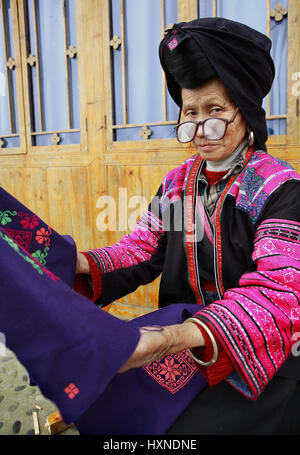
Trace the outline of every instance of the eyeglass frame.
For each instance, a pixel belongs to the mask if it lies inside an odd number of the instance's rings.
[[[186,144],[193,141],[198,131],[200,125],[202,126],[203,130],[203,136],[204,134],[204,129],[203,125],[209,120],[220,120],[226,123],[224,133],[221,138],[215,139],[209,139],[204,136],[206,140],[219,140],[223,139],[227,131],[228,126],[229,124],[234,122],[236,116],[239,110],[239,108],[237,107],[231,119],[230,120],[221,118],[215,117],[208,118],[201,121],[193,121],[191,120],[183,122],[175,126],[174,129],[176,132],[176,137],[179,143],[184,143]],[[177,132],[179,127],[186,123],[192,123],[196,125],[195,132],[193,136],[190,140],[186,142],[182,142],[178,139],[178,135]]]

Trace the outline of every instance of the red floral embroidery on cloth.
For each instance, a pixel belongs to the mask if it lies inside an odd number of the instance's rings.
[[[197,371],[197,370],[191,357],[188,353],[188,351],[182,351],[182,352],[166,356],[143,367],[146,372],[161,386],[167,389],[173,395],[186,385]]]
[[[48,247],[50,246],[50,237],[52,233],[51,229],[49,226],[46,230],[43,226],[41,229],[36,232],[35,240],[40,244],[45,243],[45,246]]]
[[[25,249],[27,251],[29,251],[30,244],[32,236],[32,232],[15,230],[13,229],[4,228],[5,231],[7,235],[11,238],[19,245]]]
[[[64,392],[68,395],[69,399],[73,399],[79,392],[79,390],[76,386],[75,384],[71,383],[64,389]]]
[[[25,229],[29,229],[27,228],[34,229],[39,223],[39,221],[36,215],[32,215],[32,216],[26,213],[18,212],[18,216],[24,218],[20,220],[20,224],[22,224]]]

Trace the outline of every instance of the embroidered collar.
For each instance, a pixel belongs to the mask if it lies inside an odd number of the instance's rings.
[[[226,158],[225,160],[219,161],[219,165],[214,165],[213,166],[211,162],[209,167],[208,165],[207,168],[210,171],[222,172],[228,169],[228,171],[221,180],[225,180],[232,175],[236,174],[242,169],[245,159],[246,154],[249,148],[249,144],[246,138],[237,148],[230,157]],[[206,184],[207,180],[202,168],[198,179],[204,181]],[[206,164],[207,166],[207,161]]]
[[[238,147],[235,152],[230,156],[235,155],[235,159],[231,163],[231,167],[228,171],[220,180],[215,183],[209,188],[207,178],[204,173],[203,168],[204,162],[199,173],[198,180],[198,189],[199,193],[202,197],[204,206],[207,210],[210,215],[212,215],[214,211],[217,202],[229,178],[233,175],[238,174],[243,167],[246,155],[249,148],[248,140],[244,140]]]

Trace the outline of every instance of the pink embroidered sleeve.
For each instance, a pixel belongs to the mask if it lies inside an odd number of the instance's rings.
[[[132,232],[124,236],[116,243],[110,246],[86,250],[85,254],[91,266],[91,277],[93,292],[93,301],[101,296],[101,304],[104,306],[135,291],[139,286],[147,284],[153,281],[161,274],[164,267],[165,255],[167,247],[170,216],[173,206],[180,198],[191,166],[196,158],[190,157],[181,166],[168,172],[146,211],[136,224]],[[82,277],[76,279],[77,283],[85,279],[85,291],[90,292],[86,289],[87,279]],[[83,291],[83,283],[81,282],[81,288]]]
[[[278,219],[269,219],[262,222],[257,231],[254,243],[253,259],[257,265],[257,270],[242,276],[239,282],[240,287],[228,290],[224,293],[224,298],[209,305],[197,313],[213,332],[231,360],[236,371],[226,379],[251,399],[256,399],[260,394],[291,353],[296,333],[300,331],[300,222]]]

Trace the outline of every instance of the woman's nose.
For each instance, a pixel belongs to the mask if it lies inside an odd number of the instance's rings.
[[[202,124],[198,124],[195,136],[203,138],[201,137],[204,137],[203,130],[203,126]]]

